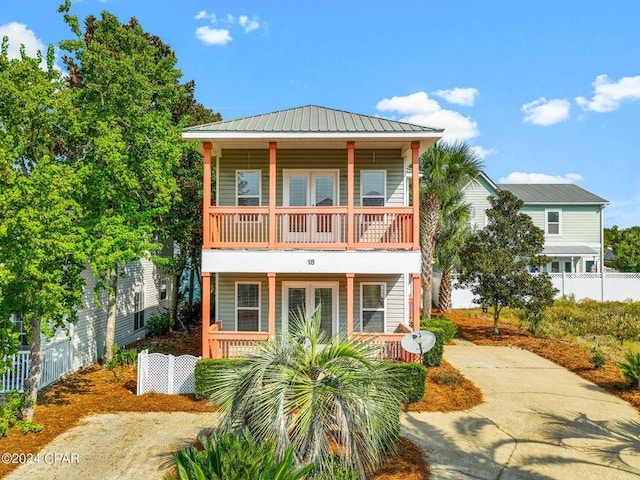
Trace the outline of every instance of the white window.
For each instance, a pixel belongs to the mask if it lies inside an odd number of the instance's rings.
[[[361,331],[366,332],[384,332],[386,319],[386,295],[384,283],[361,283]]]
[[[261,206],[261,170],[236,170],[236,206]]]
[[[161,301],[166,299],[167,297],[167,280],[165,279],[161,281],[159,293],[159,298]]]
[[[246,283],[236,282],[236,331],[260,331],[260,283],[256,282]]]
[[[134,330],[138,330],[144,328],[145,318],[144,296],[143,292],[134,292]]]
[[[384,206],[386,201],[386,171],[382,170],[361,170],[361,204],[363,207],[370,206]]]
[[[562,214],[561,210],[545,210],[545,233],[548,235],[561,235],[562,230],[561,227]]]
[[[13,324],[14,322],[15,329],[18,334],[19,344],[19,350],[29,350],[29,345],[27,337],[27,332],[21,314],[17,314],[12,317]]]

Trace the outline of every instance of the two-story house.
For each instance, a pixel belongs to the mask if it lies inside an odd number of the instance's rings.
[[[420,266],[418,194],[418,163],[419,155],[442,136],[442,130],[315,106],[308,106],[187,128],[182,138],[199,142],[204,159],[204,189],[202,262],[203,358],[240,355],[256,343],[287,330],[291,317],[301,310],[309,314],[320,305],[322,330],[329,335],[340,333],[381,341],[385,357],[400,358],[399,341],[409,328],[419,329],[420,294]]]
[[[545,271],[552,273],[567,273],[600,272],[602,267],[603,243],[604,209],[608,201],[573,184],[495,184],[486,174],[482,173],[465,188],[465,199],[471,206],[471,225],[476,228],[483,228],[486,224],[486,209],[490,207],[488,196],[495,196],[498,190],[508,190],[524,202],[522,212],[528,214],[536,225],[545,232],[545,245],[543,253],[551,258],[551,262],[545,266]]]

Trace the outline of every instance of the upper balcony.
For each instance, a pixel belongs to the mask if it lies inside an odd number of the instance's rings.
[[[417,249],[418,243],[414,225],[414,207],[286,207],[277,206],[273,208],[265,207],[210,207],[205,218],[205,229],[204,249],[297,249],[352,250],[364,249],[407,250]]]

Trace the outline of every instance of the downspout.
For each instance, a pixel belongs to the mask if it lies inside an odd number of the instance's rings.
[[[601,205],[600,216],[600,252],[601,286],[601,301],[604,301],[605,288],[604,285],[605,270],[604,259],[604,209],[605,205]]]

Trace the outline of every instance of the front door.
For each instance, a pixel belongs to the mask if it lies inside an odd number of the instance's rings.
[[[296,282],[283,282],[283,329],[288,329],[288,325],[297,317],[311,315],[319,306],[321,316],[320,329],[329,337],[337,333],[338,319],[338,303],[337,298],[338,284],[333,282],[302,283]]]
[[[338,175],[336,171],[313,171],[291,170],[284,173],[285,190],[284,195],[284,206],[299,207],[331,207],[337,205],[337,193]],[[292,242],[325,243],[337,241],[338,227],[338,217],[330,214],[317,214],[308,209],[300,213],[288,213],[284,223],[285,233],[285,241]]]

